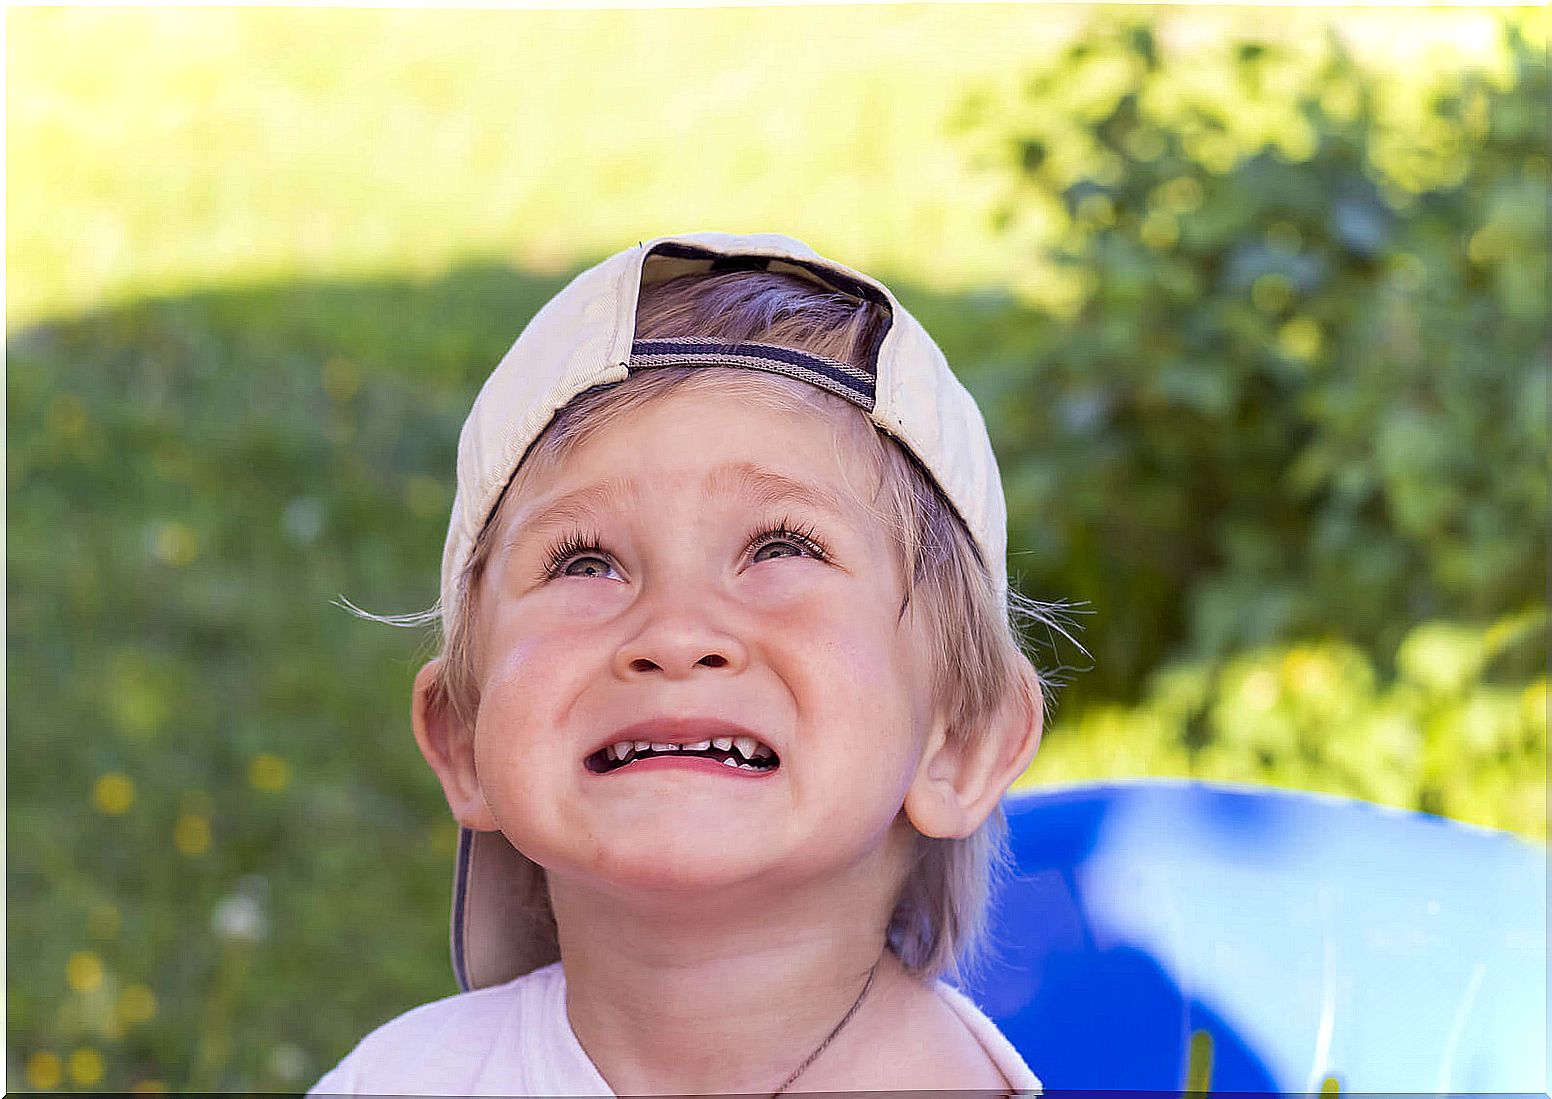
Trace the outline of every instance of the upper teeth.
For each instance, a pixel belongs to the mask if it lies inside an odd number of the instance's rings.
[[[708,749],[713,745],[726,752],[734,749],[747,760],[771,757],[773,753],[769,748],[752,737],[740,736],[734,738],[720,737],[684,744],[661,742],[623,740],[606,746],[605,753],[608,758],[616,760],[626,760],[633,754],[651,750],[659,752],[674,751],[699,751]]]

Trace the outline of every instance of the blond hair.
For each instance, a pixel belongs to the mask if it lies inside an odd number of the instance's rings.
[[[1061,629],[1053,604],[1038,603],[1009,588],[1005,602],[964,524],[918,460],[874,425],[857,406],[813,386],[778,375],[738,368],[667,366],[638,371],[620,383],[585,391],[561,409],[533,443],[476,540],[457,587],[457,609],[426,704],[435,711],[450,712],[463,730],[473,730],[479,705],[475,618],[479,584],[497,541],[508,500],[520,495],[513,486],[559,463],[587,438],[636,409],[677,390],[715,390],[782,410],[822,414],[850,433],[856,452],[871,459],[876,492],[862,503],[888,530],[905,579],[902,616],[915,600],[930,624],[932,685],[955,735],[972,745],[986,737],[993,717],[1007,704],[1030,722],[1042,717],[1047,700],[1039,673],[1023,650],[1021,624],[1038,622]],[[636,337],[661,338],[691,335],[778,344],[857,364],[882,337],[888,318],[883,308],[787,274],[743,270],[674,278],[641,287]],[[887,931],[888,943],[908,970],[924,981],[944,977],[961,982],[988,960],[987,916],[993,891],[1011,866],[1004,813],[999,805],[973,835],[959,839],[919,838]],[[440,622],[440,606],[420,614],[392,617],[358,614],[401,626]],[[532,887],[527,895],[543,900],[546,890]]]

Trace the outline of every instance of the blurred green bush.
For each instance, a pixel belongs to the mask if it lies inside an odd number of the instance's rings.
[[[1547,680],[1494,674],[1517,648],[1545,652],[1546,613],[1537,610],[1478,628],[1440,620],[1415,627],[1398,647],[1395,674],[1384,673],[1361,647],[1340,638],[1272,646],[1240,653],[1219,662],[1182,661],[1151,673],[1142,700],[1131,704],[1091,703],[1048,736],[1031,784],[1113,779],[1118,775],[1182,776],[1214,781],[1280,785],[1422,810],[1546,840]]]
[[[1176,58],[1143,27],[1101,29],[1033,78],[1019,103],[968,110],[963,146],[996,149],[1006,196],[1002,239],[1026,258],[1034,294],[947,297],[890,277],[982,398],[1002,461],[1011,510],[1012,574],[1030,594],[1086,601],[1088,659],[1062,645],[1039,654],[1068,685],[1030,783],[1173,773],[1331,790],[1543,836],[1546,712],[1545,58],[1514,38],[1511,73],[1461,72],[1408,116],[1386,108],[1385,88],[1330,45],[1297,53],[1240,41],[1210,62]],[[377,611],[405,611],[433,598],[458,424],[486,370],[560,279],[474,263],[434,279],[287,283],[145,300],[8,335],[8,920],[8,1085],[290,1090],[308,1084],[376,1022],[452,990],[445,939],[453,827],[406,728],[417,638],[355,622],[329,604],[340,592]]]
[[[1210,84],[1166,57],[1148,26],[1122,25],[1077,44],[1031,82],[1010,136],[1007,104],[978,106],[966,123],[1004,143],[1007,197],[1001,221],[1011,243],[1031,217],[1061,242],[1034,259],[1070,276],[1066,308],[1003,321],[973,376],[1007,472],[1013,564],[1029,590],[1088,602],[1093,668],[1076,679],[1033,782],[1067,779],[1080,757],[1085,775],[1115,774],[1114,762],[1097,752],[1098,729],[1130,725],[1137,770],[1319,787],[1543,835],[1546,633],[1548,404],[1546,327],[1547,57],[1511,32],[1509,79],[1465,71],[1399,125],[1380,117],[1377,88],[1333,40],[1314,55],[1253,42],[1233,43]]]
[[[1478,623],[1544,603],[1547,571],[1546,57],[1514,37],[1515,76],[1507,89],[1474,72],[1425,106],[1417,148],[1376,156],[1388,135],[1372,114],[1372,87],[1335,44],[1283,106],[1286,144],[1240,147],[1228,119],[1270,110],[1277,49],[1246,42],[1230,55],[1230,98],[1191,99],[1163,64],[1147,27],[1127,27],[1077,45],[1028,88],[1039,123],[1019,130],[1005,217],[1011,225],[1044,202],[1059,202],[1065,230],[1050,262],[1075,274],[1080,296],[1068,315],[1009,322],[974,374],[1006,466],[1015,562],[1035,589],[1086,599],[1108,626],[1082,692],[1134,698],[1145,674],[1167,657],[1213,657],[1279,640],[1331,635],[1357,643],[1388,671],[1395,648],[1416,623],[1440,617]]]

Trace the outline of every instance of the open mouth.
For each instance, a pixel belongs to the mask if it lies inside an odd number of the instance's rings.
[[[601,774],[619,770],[642,760],[664,756],[693,757],[708,759],[730,768],[748,771],[771,771],[780,766],[780,760],[771,748],[750,737],[718,738],[687,744],[635,741],[624,741],[606,746],[587,757],[585,765],[590,772]]]

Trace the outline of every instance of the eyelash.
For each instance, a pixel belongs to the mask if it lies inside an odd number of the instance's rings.
[[[828,559],[828,549],[818,537],[812,526],[793,526],[790,520],[785,518],[774,526],[758,525],[745,540],[757,550],[777,541],[787,541],[799,546],[821,561]],[[572,559],[582,555],[607,556],[597,536],[573,532],[549,551],[545,567],[538,580],[545,581],[559,577]]]

